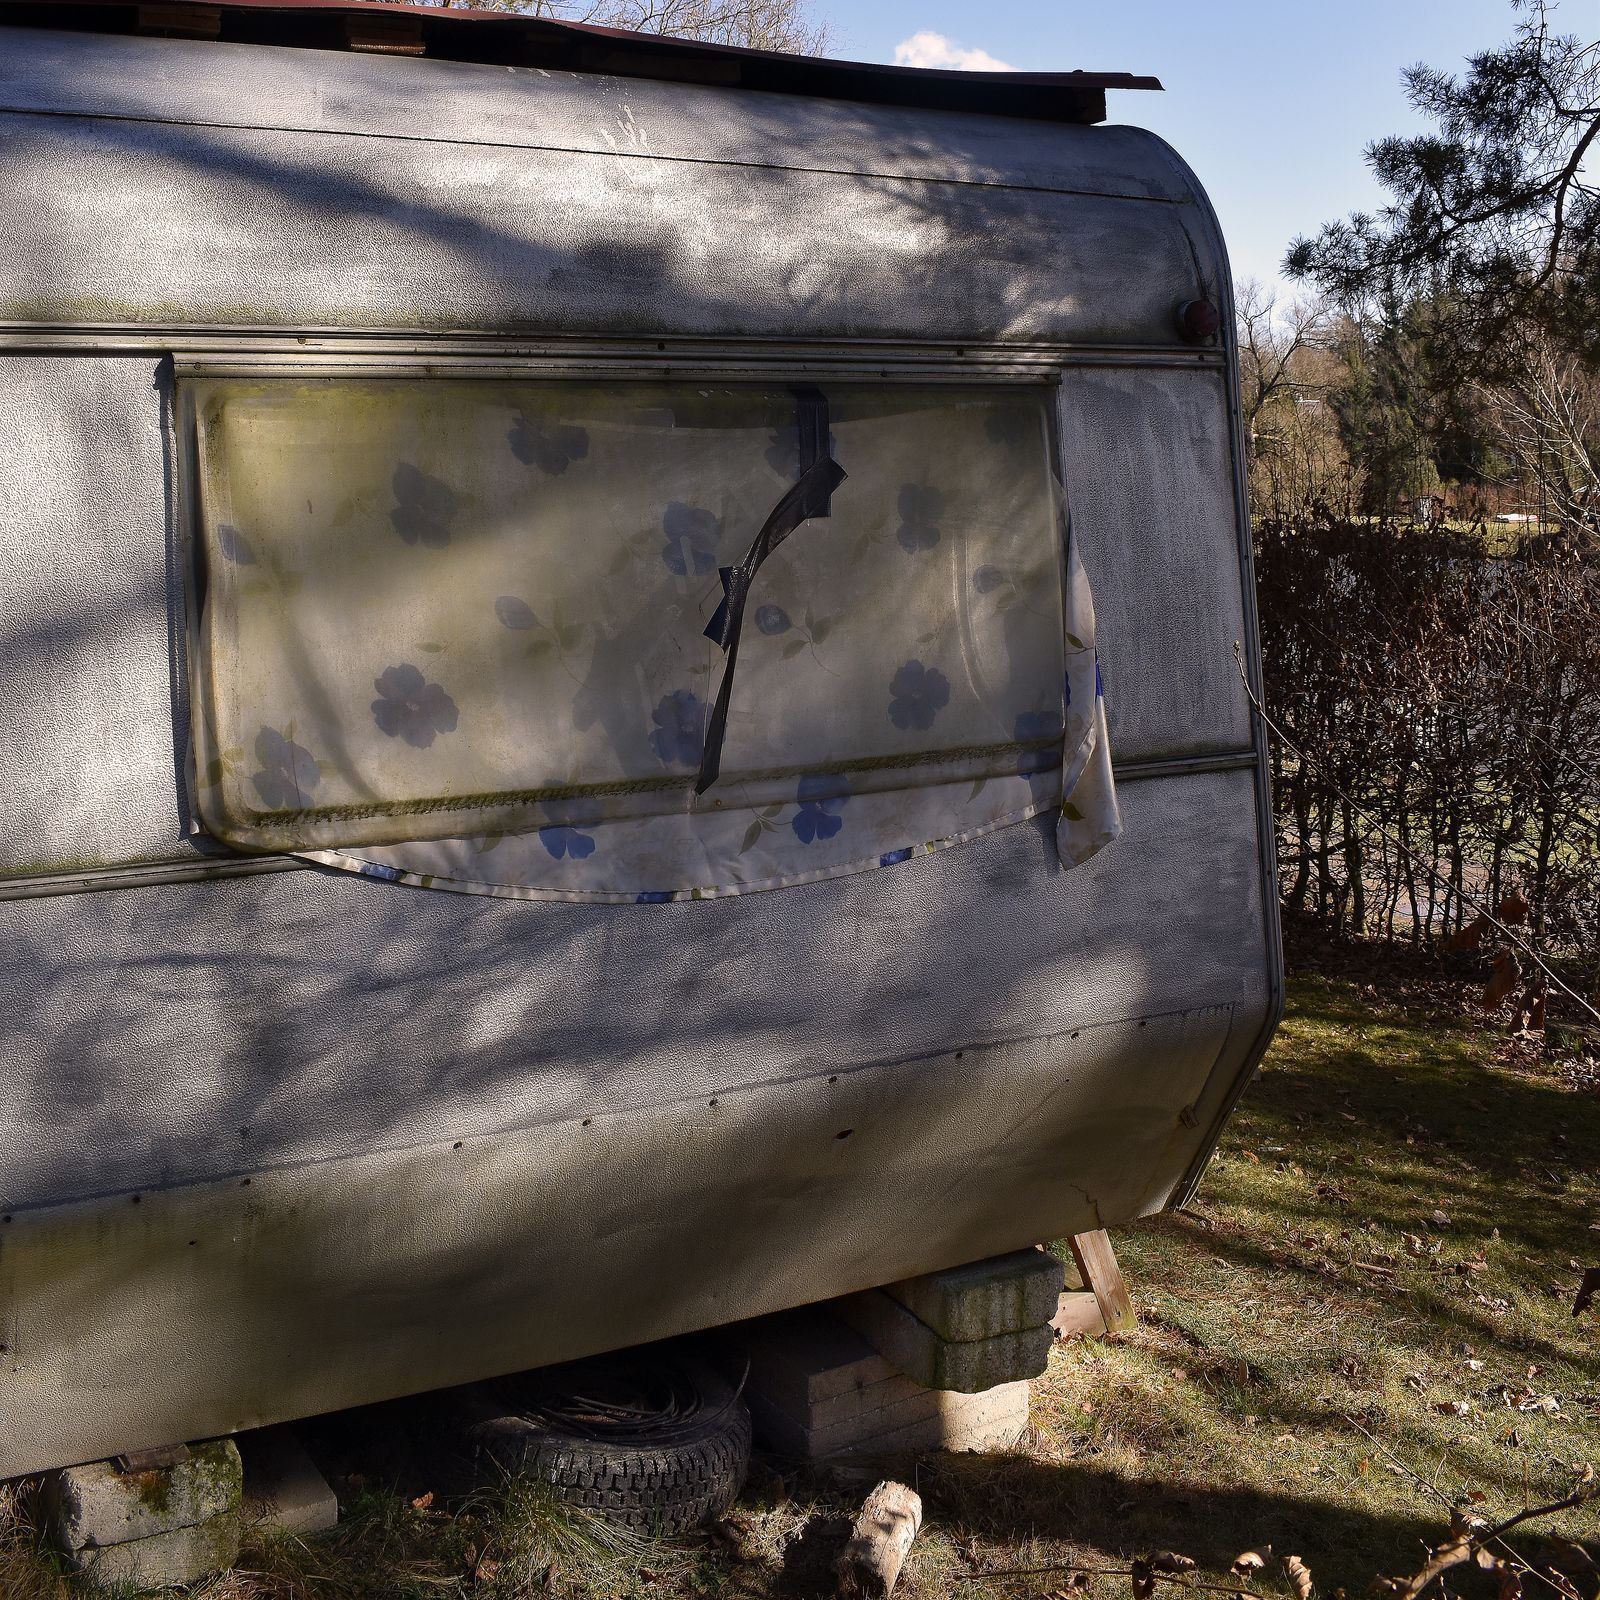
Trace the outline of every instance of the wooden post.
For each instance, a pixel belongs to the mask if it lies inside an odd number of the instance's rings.
[[[1136,1317],[1128,1291],[1107,1233],[1103,1229],[1073,1236],[1069,1241],[1072,1254],[1086,1286],[1094,1294],[1106,1332],[1130,1332],[1136,1327]]]

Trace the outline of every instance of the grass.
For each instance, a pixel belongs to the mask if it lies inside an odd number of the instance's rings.
[[[1182,1551],[1219,1582],[1238,1551],[1266,1546],[1304,1558],[1323,1596],[1363,1592],[1375,1574],[1414,1572],[1462,1499],[1490,1518],[1566,1493],[1577,1465],[1600,1460],[1600,1317],[1569,1314],[1581,1267],[1600,1263],[1600,1100],[1590,1081],[1507,1044],[1465,1013],[1458,988],[1412,983],[1402,995],[1381,971],[1376,984],[1316,976],[1295,980],[1283,1031],[1228,1131],[1192,1210],[1119,1232],[1115,1240],[1141,1316],[1135,1335],[1058,1346],[1035,1392],[1027,1447],[1002,1456],[931,1456],[885,1464],[923,1493],[926,1523],[896,1595],[1014,1600],[1069,1592],[1065,1571],[985,1577],[998,1569],[1118,1565],[1155,1550]],[[339,1458],[343,1524],[329,1540],[248,1547],[239,1569],[199,1588],[206,1600],[512,1600],[545,1595],[770,1600],[828,1593],[828,1561],[871,1476],[758,1472],[722,1531],[672,1543],[631,1540],[564,1516],[535,1490],[513,1484],[466,1500],[429,1499],[430,1465],[406,1430],[405,1409],[375,1408],[326,1442]],[[63,1600],[67,1593],[15,1516],[0,1541],[0,1600]],[[1523,1554],[1577,1560],[1550,1536],[1596,1542],[1600,1513],[1595,1502],[1513,1542]],[[1069,1590],[1089,1600],[1129,1594],[1126,1578],[1088,1578]],[[1494,1593],[1493,1578],[1464,1569],[1448,1577],[1454,1594]],[[1256,1588],[1287,1595],[1272,1567]],[[1587,1596],[1600,1573],[1577,1580]]]

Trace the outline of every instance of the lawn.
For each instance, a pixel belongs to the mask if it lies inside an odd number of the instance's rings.
[[[1600,1314],[1570,1315],[1581,1267],[1600,1263],[1600,1099],[1593,1078],[1508,1042],[1471,1016],[1459,985],[1304,976],[1292,982],[1286,1022],[1189,1211],[1118,1232],[1115,1240],[1141,1316],[1135,1335],[1059,1345],[1034,1393],[1032,1437],[1007,1456],[929,1456],[890,1464],[923,1493],[927,1521],[896,1594],[910,1599],[1129,1595],[1127,1577],[1072,1576],[1058,1565],[1110,1569],[1157,1550],[1192,1556],[1198,1580],[1223,1584],[1237,1553],[1272,1548],[1255,1591],[1288,1595],[1278,1558],[1295,1553],[1309,1566],[1320,1597],[1365,1593],[1375,1575],[1415,1572],[1460,1502],[1492,1520],[1566,1493],[1583,1462],[1600,1462]],[[627,1545],[563,1520],[517,1489],[465,1505],[428,1492],[428,1466],[408,1450],[405,1408],[378,1408],[343,1438],[345,1522],[330,1540],[248,1550],[240,1570],[202,1587],[206,1600],[446,1600],[458,1596],[801,1597],[822,1592],[833,1544],[872,1476],[780,1472],[763,1463],[726,1528],[683,1544]],[[1600,1501],[1512,1537],[1520,1554],[1564,1566],[1576,1593],[1592,1597],[1600,1575],[1566,1539],[1600,1552]],[[16,1523],[0,1555],[0,1600],[65,1596]],[[1453,1594],[1495,1594],[1493,1577],[1464,1567],[1446,1576]],[[1529,1579],[1529,1600],[1560,1591]]]

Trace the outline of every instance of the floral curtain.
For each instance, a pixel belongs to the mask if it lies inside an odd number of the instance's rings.
[[[203,380],[194,385],[202,588],[195,638],[195,810],[208,833],[242,851],[289,851],[377,877],[469,892],[582,900],[647,901],[743,892],[885,865],[1054,809],[1064,861],[1082,860],[1119,831],[1095,662],[1092,599],[1070,538],[1053,466],[1050,392],[1039,386],[828,384],[818,444],[814,389],[694,382],[392,378]],[[819,448],[837,465],[832,490],[769,554],[750,581],[715,781],[696,794],[710,713],[729,665],[713,634],[727,579]]]

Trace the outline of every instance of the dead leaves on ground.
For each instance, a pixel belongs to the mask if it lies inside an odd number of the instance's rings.
[[[1591,1267],[1585,1270],[1574,1301],[1572,1316],[1579,1316],[1590,1307],[1596,1295],[1600,1293],[1600,1267]]]
[[[1476,1490],[1452,1511],[1447,1537],[1432,1550],[1422,1569],[1408,1577],[1375,1576],[1369,1593],[1393,1600],[1417,1600],[1454,1568],[1468,1564],[1498,1576],[1497,1600],[1524,1600],[1524,1576],[1534,1575],[1564,1600],[1586,1600],[1572,1579],[1578,1572],[1600,1570],[1600,1562],[1582,1545],[1558,1538],[1565,1555],[1536,1568],[1507,1546],[1503,1536],[1514,1527],[1591,1502],[1600,1490],[1593,1466],[1585,1466],[1577,1475],[1572,1493],[1545,1505],[1529,1506],[1494,1526],[1472,1508],[1486,1501],[1486,1495]],[[1040,1600],[1077,1600],[1093,1577],[1128,1577],[1134,1600],[1152,1600],[1161,1580],[1183,1589],[1228,1593],[1231,1586],[1199,1581],[1195,1559],[1170,1551],[1135,1559],[1127,1569],[1067,1567],[1053,1569],[1066,1575],[1065,1587],[1049,1591]],[[1270,1543],[1238,1554],[1228,1569],[1235,1586],[1231,1600],[1266,1600],[1261,1590],[1250,1586],[1266,1573],[1273,1554]],[[1310,1566],[1296,1553],[1281,1557],[1282,1574],[1295,1600],[1315,1600],[1316,1588]],[[973,1575],[990,1578],[1009,1575],[1003,1570]],[[1343,1600],[1344,1590],[1334,1589],[1333,1600]]]

